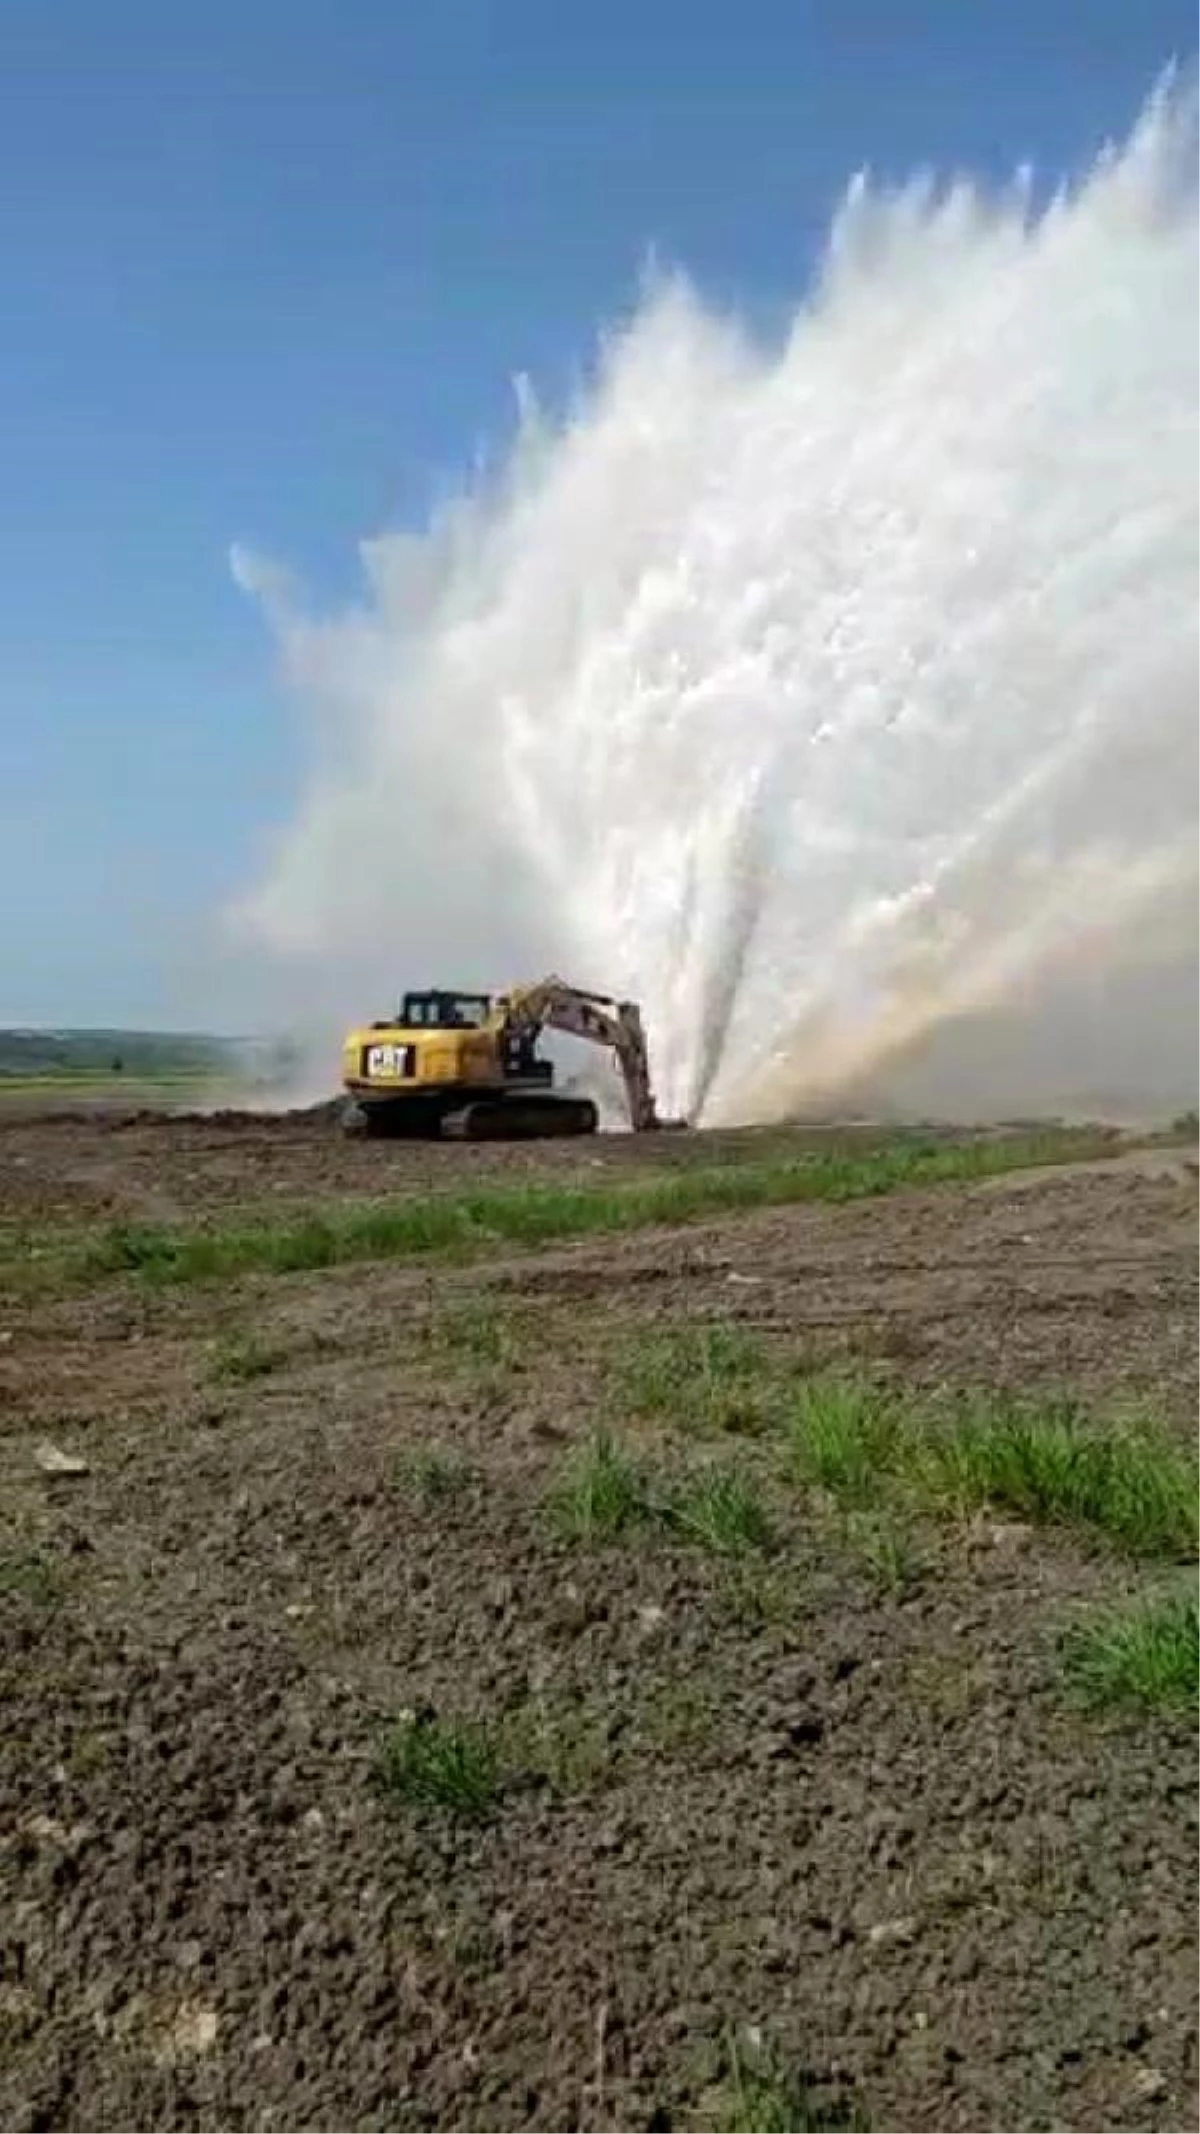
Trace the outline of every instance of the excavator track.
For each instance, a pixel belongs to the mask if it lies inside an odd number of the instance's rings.
[[[365,1104],[350,1100],[343,1105],[339,1122],[342,1133],[349,1138],[378,1140],[403,1138],[424,1139],[437,1138],[440,1132],[441,1115],[438,1109],[425,1103],[386,1102]]]
[[[474,1100],[442,1121],[443,1137],[455,1139],[499,1141],[570,1137],[597,1132],[599,1121],[598,1109],[589,1099],[533,1095]]]

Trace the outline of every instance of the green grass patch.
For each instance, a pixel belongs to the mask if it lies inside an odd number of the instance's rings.
[[[743,1630],[756,1631],[768,1625],[782,1626],[793,1622],[804,1612],[807,1600],[802,1580],[797,1577],[795,1564],[780,1550],[767,1555],[760,1551],[753,1555],[745,1554],[726,1559],[714,1593],[723,1617]]]
[[[911,1591],[919,1584],[929,1568],[929,1558],[908,1525],[886,1510],[851,1512],[846,1523],[847,1539],[880,1588],[896,1596]]]
[[[1062,1638],[1062,1660],[1066,1681],[1090,1705],[1098,1708],[1132,1706],[1155,1710],[1195,1713],[1200,1705],[1200,1621],[1195,1590],[1182,1594],[1152,1596],[1108,1609],[1091,1620],[1074,1625]]]
[[[576,1539],[596,1544],[615,1540],[661,1516],[646,1475],[607,1432],[599,1432],[570,1459],[550,1499],[552,1511],[563,1530]]]
[[[793,2075],[755,2033],[741,2038],[732,2028],[726,2035],[724,2051],[725,2078],[719,2090],[717,2124],[724,2134],[834,2134],[834,2130],[865,2130],[869,2124],[853,2097],[843,2091],[823,2096],[805,2077]]]
[[[22,1601],[38,1607],[51,1607],[61,1598],[63,1587],[62,1573],[55,1560],[39,1549],[19,1549],[0,1553],[0,1596]]]
[[[415,1808],[437,1809],[464,1820],[482,1821],[493,1815],[499,1804],[507,1774],[500,1732],[477,1723],[445,1721],[419,1716],[404,1716],[383,1741],[378,1776],[388,1795]]]
[[[1081,1136],[1062,1132],[1023,1139],[997,1138],[951,1143],[903,1139],[888,1147],[867,1150],[833,1149],[773,1160],[656,1170],[584,1185],[504,1184],[341,1208],[302,1217],[208,1229],[125,1223],[109,1226],[75,1259],[68,1254],[56,1272],[89,1279],[130,1271],[163,1281],[217,1280],[255,1271],[281,1274],[364,1260],[466,1254],[503,1242],[531,1247],[569,1236],[636,1229],[655,1224],[682,1224],[726,1213],[801,1202],[844,1202],[907,1187],[980,1179],[1017,1168],[1066,1160],[1080,1153]]]
[[[731,1323],[715,1322],[629,1334],[612,1361],[608,1381],[610,1399],[626,1413],[674,1421],[694,1430],[756,1435],[766,1427],[774,1386],[771,1361],[762,1343],[750,1330]]]
[[[592,1785],[607,1772],[613,1758],[606,1716],[575,1701],[552,1705],[546,1698],[535,1698],[489,1721],[441,1719],[428,1714],[405,1714],[383,1738],[376,1773],[387,1796],[414,1809],[436,1810],[462,1821],[483,1822],[492,1819],[509,1793],[531,1783],[565,1795]]]
[[[502,1375],[522,1367],[526,1359],[528,1331],[523,1314],[489,1296],[476,1296],[444,1308],[431,1316],[426,1331],[427,1347],[436,1360],[448,1359],[473,1371]]]
[[[400,1490],[423,1508],[429,1509],[463,1496],[478,1478],[477,1471],[465,1457],[455,1451],[435,1446],[407,1448],[396,1455],[393,1465],[393,1479]]]
[[[967,1509],[993,1504],[1032,1521],[1094,1531],[1131,1555],[1141,1557],[1187,1557],[1196,1551],[1198,1518],[1196,1458],[1169,1435],[1147,1423],[1100,1423],[1085,1417],[1071,1401],[1033,1403],[1002,1395],[980,1395],[968,1401],[945,1429],[912,1425],[900,1436],[906,1465],[927,1497]]]
[[[1071,1399],[1025,1399],[1002,1393],[981,1393],[923,1408],[862,1378],[826,1373],[798,1381],[787,1399],[784,1423],[792,1470],[799,1479],[824,1490],[861,1522],[891,1506],[961,1515],[992,1507],[1031,1522],[1095,1534],[1132,1557],[1171,1559],[1193,1557],[1197,1548],[1198,1476],[1195,1455],[1153,1422],[1089,1418]],[[880,1528],[880,1548],[892,1547]]]
[[[860,1376],[826,1372],[799,1379],[791,1391],[785,1413],[785,1426],[793,1468],[799,1477],[825,1490],[843,1506],[860,1507],[873,1503],[898,1465],[905,1413],[895,1398]]]
[[[643,1470],[606,1432],[601,1432],[570,1459],[549,1500],[559,1525],[572,1537],[595,1545],[628,1537],[636,1531],[670,1532],[717,1555],[737,1557],[771,1548],[775,1538],[769,1515],[752,1480],[740,1468],[716,1464],[672,1482]]]
[[[253,1332],[227,1334],[214,1341],[210,1353],[210,1376],[219,1383],[245,1383],[270,1374],[285,1360],[286,1352],[277,1345],[272,1345]]]
[[[615,1754],[609,1733],[609,1714],[588,1708],[583,1702],[570,1699],[552,1701],[540,1694],[506,1715],[501,1725],[502,1750],[512,1771],[561,1795],[579,1793],[602,1779],[612,1766]]]
[[[681,1484],[667,1499],[664,1509],[666,1518],[682,1535],[715,1554],[735,1557],[771,1548],[775,1539],[769,1515],[752,1480],[737,1467],[713,1467]]]

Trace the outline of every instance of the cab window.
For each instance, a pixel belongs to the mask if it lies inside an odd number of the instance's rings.
[[[401,1006],[400,1017],[403,1026],[426,1029],[476,1028],[485,1020],[489,1009],[488,996],[438,992],[406,993]]]

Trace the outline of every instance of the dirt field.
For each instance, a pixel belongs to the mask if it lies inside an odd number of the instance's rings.
[[[5,1719],[0,1759],[0,2121],[13,2128],[388,2129],[1180,2128],[1196,2124],[1195,1729],[1186,1715],[1087,1710],[1062,1682],[1059,1635],[1085,1611],[1179,1572],[990,1508],[952,1518],[854,1518],[789,1474],[756,1409],[698,1379],[692,1411],[669,1364],[699,1328],[756,1343],[771,1372],[853,1367],[921,1399],[985,1386],[1155,1413],[1186,1437],[1196,1413],[1196,1164],[1179,1152],[831,1206],[802,1205],[519,1251],[162,1287],[137,1277],[20,1281],[69,1238],[110,1222],[206,1222],[527,1174],[575,1182],[650,1165],[737,1162],[749,1144],[735,1135],[513,1150],[340,1144],[322,1121],[22,1120],[0,1127],[0,1612]],[[735,1459],[770,1521],[753,1548],[704,1547],[684,1520],[591,1538],[562,1515],[573,1457],[603,1427],[666,1488]],[[499,1757],[486,1813],[457,1815],[388,1781],[387,1743],[462,1722]]]

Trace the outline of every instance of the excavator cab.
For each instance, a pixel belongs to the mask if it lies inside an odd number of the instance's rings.
[[[490,996],[450,990],[432,989],[406,992],[403,997],[397,1020],[401,1026],[411,1029],[479,1028],[486,1024],[492,1005]]]

